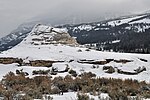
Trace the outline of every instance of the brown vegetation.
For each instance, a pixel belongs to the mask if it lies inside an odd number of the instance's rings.
[[[37,70],[39,71],[35,70],[32,72],[32,75],[49,75],[47,74],[51,71],[49,70]]]
[[[127,97],[130,96],[140,96],[149,97],[150,90],[149,89],[145,89],[145,87],[150,87],[150,84],[146,84],[145,82],[138,82],[137,80],[133,80],[129,79],[125,80],[109,78],[110,79],[104,78],[97,78],[95,77],[96,75],[90,72],[88,73],[84,73],[78,76],[80,76],[81,77],[71,78],[73,77],[68,75],[65,77],[56,77],[53,79],[51,79],[51,77],[47,75],[43,76],[37,76],[33,78],[29,78],[22,74],[17,75],[13,74],[15,73],[9,72],[3,79],[0,85],[0,95],[4,97],[5,99],[6,100],[12,100],[9,98],[13,98],[15,95],[20,93],[21,92],[25,93],[24,97],[23,95],[24,100],[36,98],[37,99],[41,99],[43,94],[63,94],[63,92],[67,92],[71,90],[74,91],[80,91],[83,93],[91,93],[94,95],[99,95],[96,93],[108,93],[111,99],[114,100],[127,100]],[[79,95],[78,98],[80,98]]]

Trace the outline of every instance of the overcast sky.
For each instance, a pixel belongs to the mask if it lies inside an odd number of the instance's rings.
[[[108,13],[116,12],[117,13],[123,12],[128,13],[136,13],[143,12],[149,10],[150,10],[150,0],[0,0],[0,37],[2,37],[8,34],[18,26],[23,23],[29,21],[43,19],[56,20],[60,21],[64,20],[66,14],[67,15],[75,13],[75,15],[79,15],[81,17],[83,14],[93,18],[94,20],[94,16],[97,16],[101,14]],[[89,22],[91,21],[93,20],[89,20]],[[57,19],[58,17],[59,19],[59,20]]]

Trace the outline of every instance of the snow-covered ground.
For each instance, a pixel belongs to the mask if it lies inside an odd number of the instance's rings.
[[[56,95],[43,95],[43,100],[49,100],[46,98],[50,97],[54,99],[52,100],[77,100],[77,92],[67,92],[69,93],[65,93],[62,95],[54,94]],[[94,96],[89,94],[89,93],[84,94],[87,95],[88,95],[90,99],[97,100],[109,100],[109,95],[106,93],[102,93],[98,96]],[[146,98],[148,99],[143,98],[140,100],[150,100],[150,99]],[[82,95],[82,93],[79,94]],[[130,97],[132,98],[132,96]],[[133,99],[133,100],[134,100],[135,99]],[[131,100],[132,100],[132,99],[131,99]]]
[[[62,95],[57,95],[59,94],[53,95],[47,95],[44,97],[43,98],[44,100],[48,100],[45,98],[48,98],[48,96],[52,97],[53,99],[54,100],[61,100],[59,99],[64,100],[77,100],[77,92],[67,92],[69,93],[65,93]],[[95,100],[105,100],[103,99],[108,100],[109,98],[109,97],[107,93],[102,93],[98,96],[94,96],[89,94],[90,93],[88,93],[84,95],[88,95],[90,99],[93,98]],[[82,95],[82,93],[79,94]]]
[[[139,19],[145,16],[145,15],[139,15],[139,16],[136,16],[137,17],[134,16],[129,18],[118,19],[120,20],[110,21],[110,22],[108,22],[108,25],[111,25],[111,26],[117,26],[125,23],[134,24],[134,23],[149,23],[149,19],[142,19],[143,20],[133,21],[133,20]],[[132,21],[133,21],[133,22]]]
[[[140,81],[145,81],[150,82],[150,76],[149,78],[150,72],[150,55],[148,54],[139,54],[123,53],[109,52],[105,52],[93,50],[91,49],[87,51],[87,48],[86,48],[82,46],[72,46],[61,44],[55,44],[41,45],[43,44],[36,45],[32,44],[32,39],[36,37],[40,38],[40,37],[44,36],[40,34],[36,35],[35,34],[35,29],[37,33],[38,32],[49,32],[50,28],[51,27],[45,26],[41,26],[43,27],[37,28],[35,27],[31,33],[19,44],[11,49],[3,52],[0,55],[0,57],[12,57],[17,58],[15,57],[21,58],[26,62],[30,60],[46,60],[61,61],[65,61],[63,62],[55,63],[51,66],[59,69],[57,70],[61,70],[63,69],[67,66],[69,66],[69,68],[74,70],[79,74],[83,72],[87,72],[91,71],[91,72],[96,74],[98,78],[99,77],[108,77],[125,79],[129,78],[136,79]],[[40,67],[22,66],[18,67],[17,64],[11,64],[7,65],[1,64],[0,67],[0,80],[7,72],[11,71],[15,72],[16,69],[22,69],[27,72],[28,72],[30,77],[33,77],[32,72],[34,70],[47,70],[52,68]],[[109,66],[116,67],[123,70],[132,72],[133,71],[138,68],[144,66],[147,70],[136,75],[129,75],[119,74],[116,72],[112,74],[105,73],[103,70],[103,66]],[[99,61],[103,61],[106,59],[113,59],[118,60],[123,59],[127,60],[131,60],[134,62],[129,62],[124,64],[122,63],[117,63],[113,61],[110,62],[104,65],[95,65],[99,67],[97,68],[92,68],[93,64],[85,64],[77,62],[80,60],[85,60],[83,59],[90,60]],[[59,73],[55,76],[64,76],[68,74],[69,73]],[[49,34],[47,33],[45,34],[51,35],[58,34],[53,32]],[[139,59],[140,58],[147,60],[147,62],[145,62]],[[62,32],[62,30],[57,29],[57,31]],[[72,63],[68,61],[73,60]],[[39,44],[42,41],[38,41]]]

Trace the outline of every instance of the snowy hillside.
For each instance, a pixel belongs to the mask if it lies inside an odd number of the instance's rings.
[[[13,47],[22,41],[28,34],[32,29],[34,25],[33,26],[30,22],[30,24],[24,24],[20,25],[17,29],[13,30],[11,33],[4,37],[0,39],[0,51],[8,50],[9,49]]]
[[[70,24],[65,25],[57,26],[58,28],[62,28],[62,27],[68,30],[68,32],[71,36],[76,37],[77,42],[80,44],[96,44],[96,48],[100,50],[106,50],[118,52],[137,53],[150,53],[149,39],[150,37],[149,33],[150,29],[150,13],[143,13],[145,14],[132,15],[120,17],[113,19],[106,20],[98,22],[88,23],[83,23],[74,25]],[[31,31],[35,23],[33,24],[27,23],[29,24],[24,24],[18,27],[18,29],[14,31],[9,35],[5,37],[0,40],[0,50],[2,51],[7,50],[20,43]],[[120,42],[113,42],[117,40]],[[47,24],[49,24],[50,25],[51,24],[47,22]],[[136,41],[139,40],[141,41]]]
[[[122,17],[116,19],[112,19],[100,22],[95,23],[91,23],[76,25],[77,26],[72,28],[74,29],[71,29],[75,32],[86,30],[87,31],[95,30],[97,31],[103,29],[103,30],[107,30],[110,28],[104,28],[109,26],[114,27],[122,25],[127,24],[133,25],[137,23],[150,24],[150,19],[149,14],[140,14],[142,15],[137,15]],[[103,28],[98,28],[98,26],[103,26]],[[149,28],[148,25],[147,28]]]
[[[107,20],[99,22],[91,23],[87,23],[76,25],[67,25],[62,27],[67,27],[69,33],[73,36],[77,37],[77,41],[81,44],[96,44],[96,48],[100,50],[106,50],[118,52],[137,53],[150,53],[149,39],[150,37],[149,30],[150,32],[150,15],[149,13],[145,13],[147,14],[134,15],[122,17],[115,19]],[[115,43],[112,42],[117,40],[119,40],[119,42]],[[137,41],[138,40],[140,41]]]
[[[30,77],[33,77],[32,71],[35,70],[48,70],[57,69],[57,75],[52,75],[53,77],[60,76],[64,76],[68,74],[67,72],[61,73],[63,71],[67,68],[75,70],[78,74],[91,71],[91,72],[96,74],[98,78],[99,77],[108,77],[126,79],[136,79],[140,81],[145,81],[149,82],[150,80],[150,66],[149,68],[150,62],[150,55],[146,54],[145,55],[141,54],[120,53],[108,52],[103,52],[90,49],[84,47],[77,44],[74,38],[70,37],[70,36],[65,29],[54,28],[47,26],[42,25],[38,25],[33,28],[33,29],[29,34],[21,43],[9,50],[2,52],[0,55],[1,58],[13,57],[14,58],[19,58],[23,59],[24,65],[17,67],[17,64],[1,64],[0,77],[0,78],[10,71],[16,72],[14,71],[17,69],[22,69],[26,72],[28,72]],[[51,67],[41,66],[36,66],[36,67],[25,64],[31,62],[37,60],[42,60],[49,61],[53,62]],[[109,73],[109,69],[113,69],[113,71]],[[65,37],[63,38],[59,38],[55,36]],[[105,69],[105,67],[109,67]]]

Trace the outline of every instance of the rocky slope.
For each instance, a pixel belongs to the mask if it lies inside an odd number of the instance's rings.
[[[60,29],[51,27],[50,26],[46,26],[39,24],[35,25],[35,26],[29,35],[32,35],[30,36],[29,36],[22,41],[25,42],[25,41],[29,42],[34,45],[41,45],[56,44],[60,44],[58,43],[63,44],[65,44],[76,45],[77,43],[75,38],[71,37],[65,28]]]

